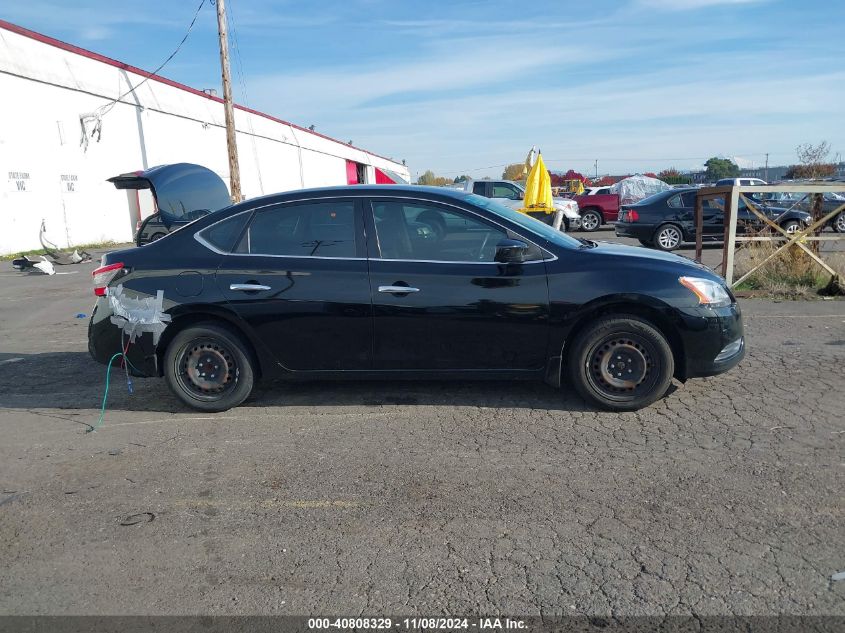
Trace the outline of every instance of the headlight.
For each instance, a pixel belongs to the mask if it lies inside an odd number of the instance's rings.
[[[680,277],[679,282],[696,295],[701,305],[706,305],[712,307],[723,307],[731,304],[732,300],[723,284],[709,279],[693,277]]]

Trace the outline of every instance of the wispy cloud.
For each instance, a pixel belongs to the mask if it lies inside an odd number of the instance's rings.
[[[770,1],[771,0],[638,0],[638,3],[647,7],[667,11],[683,11],[714,7],[721,5],[739,5],[758,4]]]
[[[824,0],[804,0],[803,4],[763,0],[600,0],[577,7],[551,0],[528,3],[515,13],[510,0],[431,0],[423,13],[416,4],[382,0],[325,0],[317,4],[291,0],[226,0],[239,44],[233,47],[233,71],[245,71],[249,105],[394,158],[405,158],[414,171],[429,169],[452,175],[475,169],[472,175],[494,175],[498,168],[476,169],[522,159],[529,146],[538,144],[553,168],[591,170],[596,158],[601,172],[693,167],[709,156],[723,154],[760,162],[767,151],[773,160],[794,161],[794,148],[800,141],[828,139],[837,151],[845,150],[840,104],[845,100],[845,73],[830,62],[838,58],[845,5]],[[158,63],[180,37],[199,0],[174,4],[169,0],[150,0],[143,10],[116,10],[110,0],[80,0],[72,7],[58,0],[27,0],[9,5],[9,19],[60,37],[67,31],[80,40],[97,41],[97,51],[140,66]],[[209,87],[219,83],[214,12],[207,3],[190,43],[167,68],[165,74],[194,86]]]

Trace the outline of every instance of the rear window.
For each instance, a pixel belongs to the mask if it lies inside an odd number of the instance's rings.
[[[198,233],[199,236],[219,250],[225,252],[231,252],[247,221],[251,212],[242,212],[215,224]]]
[[[473,192],[474,194],[483,195],[485,194],[485,184],[487,183],[480,182],[476,182],[474,183],[473,184]]]

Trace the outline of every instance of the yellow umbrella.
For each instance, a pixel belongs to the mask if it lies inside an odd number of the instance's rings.
[[[555,209],[552,194],[550,177],[540,153],[527,178],[525,196],[523,202],[523,208],[519,210],[523,212],[536,211],[544,211],[548,213],[554,213]]]

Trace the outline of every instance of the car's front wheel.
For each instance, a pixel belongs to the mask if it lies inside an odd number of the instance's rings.
[[[590,209],[592,210],[587,210],[581,213],[581,229],[587,232],[593,232],[600,228],[602,221],[601,215],[597,211]]]
[[[168,346],[164,358],[164,373],[166,381],[171,390],[182,402],[195,409],[208,412],[224,411],[239,405],[249,396],[253,388],[255,372],[250,352],[247,346],[239,336],[224,326],[214,323],[200,323],[184,329],[175,336]]]
[[[787,220],[781,224],[781,228],[789,234],[792,234],[796,232],[800,229],[800,225],[799,221],[795,220]]]
[[[653,403],[665,394],[670,384],[674,371],[674,360],[671,349],[664,335],[648,321],[635,316],[611,315],[597,320],[580,333],[572,345],[567,356],[567,371],[570,382],[585,400],[606,409],[621,411],[637,410]]]
[[[673,224],[665,224],[660,226],[654,234],[652,242],[655,247],[664,251],[669,251],[677,249],[683,243],[683,236],[681,228]]]

